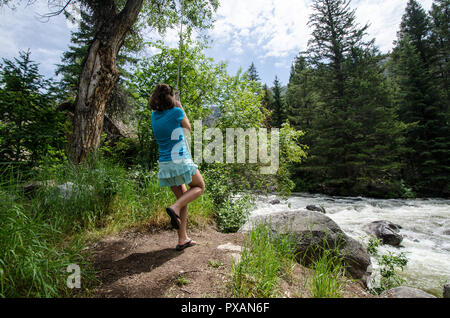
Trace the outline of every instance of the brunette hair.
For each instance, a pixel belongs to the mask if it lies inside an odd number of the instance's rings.
[[[149,105],[152,110],[158,111],[162,111],[170,109],[176,107],[176,101],[174,95],[174,90],[172,86],[165,84],[160,83],[156,86],[154,91],[149,101]]]

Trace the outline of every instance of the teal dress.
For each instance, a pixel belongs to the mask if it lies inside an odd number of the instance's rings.
[[[192,181],[192,176],[196,174],[198,167],[193,161],[188,148],[186,144],[184,132],[181,123],[185,115],[182,109],[177,107],[163,111],[153,111],[151,118],[151,123],[155,140],[157,141],[159,149],[159,167],[158,178],[161,187],[168,186],[179,186],[185,184],[190,184]]]

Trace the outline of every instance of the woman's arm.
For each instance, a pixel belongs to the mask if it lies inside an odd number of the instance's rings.
[[[183,111],[185,115],[181,122],[181,126],[189,131],[191,131],[191,125],[189,120],[180,102],[178,100],[177,103],[177,107],[181,108]]]

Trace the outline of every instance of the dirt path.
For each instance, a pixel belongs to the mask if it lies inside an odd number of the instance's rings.
[[[241,233],[225,234],[216,231],[212,226],[201,231],[192,232],[190,236],[197,242],[197,246],[189,248],[182,252],[175,251],[177,236],[175,231],[169,231],[152,234],[148,233],[127,233],[103,239],[92,246],[92,252],[95,267],[98,272],[98,277],[102,283],[101,287],[94,291],[93,297],[141,297],[148,298],[171,297],[228,297],[229,293],[225,285],[226,276],[230,272],[233,256],[233,251],[218,249],[219,246],[228,243],[238,246],[242,245],[243,237]]]
[[[230,290],[226,283],[234,257],[240,253],[233,249],[243,245],[244,237],[242,233],[225,234],[219,232],[211,226],[200,231],[192,232],[190,236],[197,241],[197,245],[182,252],[176,252],[177,236],[176,231],[166,231],[155,233],[144,233],[128,232],[120,235],[108,237],[96,243],[90,247],[97,276],[101,282],[101,286],[92,292],[91,297],[108,298],[120,297],[125,298],[209,298],[227,298],[231,296]],[[293,269],[293,279],[289,281],[282,281],[281,289],[284,297],[304,297],[308,298],[312,296],[307,284],[314,271],[296,263]],[[348,281],[342,291],[342,297],[372,298],[364,289],[360,283]]]

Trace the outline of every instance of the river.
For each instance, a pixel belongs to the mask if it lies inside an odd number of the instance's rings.
[[[315,205],[325,207],[327,215],[335,221],[347,235],[362,242],[367,242],[368,236],[363,230],[363,226],[374,221],[386,220],[402,226],[400,233],[404,238],[400,248],[384,245],[379,248],[380,255],[389,251],[396,253],[405,252],[409,263],[401,274],[406,281],[405,286],[418,288],[442,298],[442,290],[444,283],[450,282],[450,200],[438,199],[392,199],[388,200],[359,197],[333,197],[322,195],[295,193],[286,200],[281,200],[280,204],[270,204],[271,200],[280,199],[274,195],[258,198],[255,209],[251,212],[251,216],[264,215],[279,211],[305,209],[307,205]],[[376,261],[372,260],[374,270],[376,270]]]

